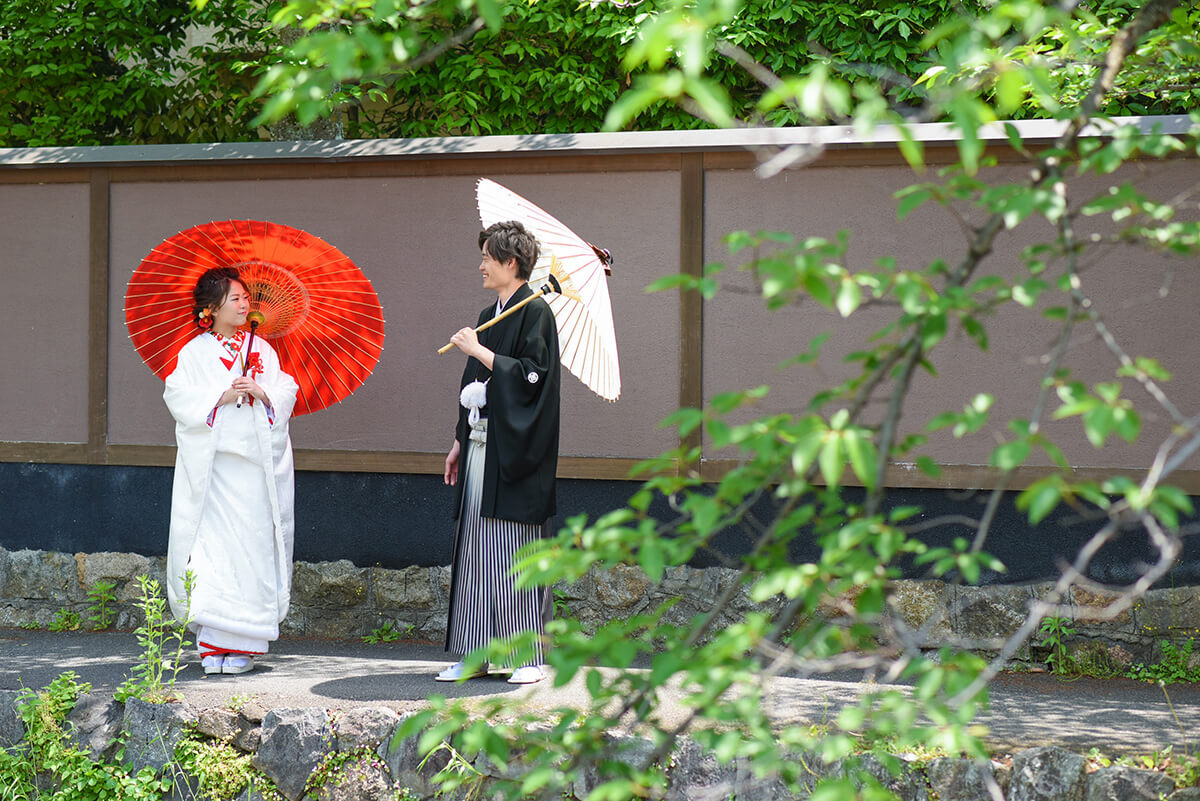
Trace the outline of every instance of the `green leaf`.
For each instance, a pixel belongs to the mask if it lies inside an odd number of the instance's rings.
[[[846,461],[843,446],[843,439],[839,432],[830,431],[825,437],[818,457],[821,474],[827,486],[832,488],[838,486]]]
[[[923,171],[925,165],[924,158],[924,146],[922,142],[914,137],[908,125],[899,125],[901,136],[898,146],[901,153],[912,169],[919,172]]]
[[[803,275],[803,285],[810,295],[818,302],[827,307],[833,307],[834,303],[833,293],[823,277],[814,270],[806,270]]]
[[[1098,449],[1104,446],[1107,439],[1117,427],[1112,407],[1100,404],[1096,404],[1083,415],[1083,423],[1086,436],[1093,446]]]
[[[672,274],[657,279],[649,284],[644,291],[647,293],[653,293],[671,289],[682,288],[695,288],[697,281],[696,276],[680,274]]]
[[[932,478],[940,478],[941,474],[940,466],[930,457],[926,455],[921,455],[916,458],[916,465],[921,472]]]
[[[921,325],[921,339],[922,349],[927,352],[935,347],[945,336],[947,329],[947,317],[944,311],[928,314]]]
[[[873,441],[867,432],[860,429],[848,429],[843,436],[845,446],[853,472],[868,490],[873,490],[876,485],[876,473],[878,466],[878,454]]]
[[[1001,71],[996,82],[996,92],[998,109],[1002,115],[1009,116],[1019,108],[1024,101],[1028,86],[1028,82],[1020,69],[1009,66]]]
[[[897,207],[897,219],[902,220],[914,210],[934,197],[934,192],[925,185],[917,185],[895,193],[899,200]]]
[[[803,475],[816,458],[822,446],[825,434],[824,429],[811,433],[798,439],[793,447],[791,459],[792,468],[796,475]]]
[[[1048,516],[1058,504],[1061,498],[1061,479],[1057,476],[1052,476],[1037,481],[1019,495],[1016,502],[1017,508],[1027,512],[1030,522],[1036,525]]]
[[[840,778],[836,779],[821,779],[809,797],[809,801],[855,801],[858,797],[856,785],[848,778]]]
[[[836,299],[836,308],[842,317],[847,317],[861,304],[862,298],[861,289],[852,275],[845,275],[839,283]]]
[[[681,437],[685,437],[694,431],[703,423],[704,414],[700,409],[686,408],[681,408],[669,415],[663,421],[660,427],[677,426]]]
[[[1024,463],[1031,453],[1031,446],[1027,440],[1021,439],[1005,443],[994,449],[991,458],[991,464],[1005,471],[1012,470]]]
[[[1172,374],[1156,359],[1138,356],[1134,358],[1134,365],[1122,365],[1117,372],[1117,376],[1130,377],[1138,377],[1144,375],[1155,380],[1164,382],[1171,380]]]

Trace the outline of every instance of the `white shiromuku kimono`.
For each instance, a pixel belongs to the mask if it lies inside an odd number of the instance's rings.
[[[191,625],[201,654],[219,652],[266,653],[269,642],[276,640],[290,601],[294,528],[293,454],[289,434],[289,421],[299,388],[293,378],[281,370],[277,355],[267,342],[256,336],[253,345],[263,369],[255,378],[272,402],[270,407],[247,396],[241,408],[232,403],[217,407],[221,395],[241,372],[241,354],[234,359],[214,335],[202,332],[181,349],[175,371],[166,379],[164,399],[176,422],[177,454],[173,489],[167,562],[168,598],[175,617],[182,618],[186,608],[184,573],[190,570],[196,576],[190,603]]]

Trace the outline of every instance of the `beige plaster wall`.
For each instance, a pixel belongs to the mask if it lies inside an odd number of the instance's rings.
[[[51,183],[41,184],[0,185],[0,274],[4,287],[0,295],[0,403],[0,441],[86,443],[88,436],[88,274],[89,266],[88,215],[89,187],[85,184]]]
[[[706,177],[706,247],[709,261],[744,265],[749,253],[731,254],[720,238],[729,230],[778,230],[833,239],[843,229],[853,232],[845,264],[852,270],[875,270],[878,257],[893,254],[901,267],[919,269],[938,257],[952,266],[963,257],[966,241],[958,222],[948,211],[931,203],[898,222],[892,193],[911,182],[911,173],[900,167],[813,168],[763,182],[745,170],[711,171]],[[747,273],[729,270],[726,282],[734,288],[705,305],[705,395],[767,383],[773,388],[758,411],[802,411],[814,393],[853,374],[841,360],[850,352],[867,348],[867,337],[896,316],[893,308],[865,309],[844,320],[812,301],[767,313]],[[940,434],[922,451],[947,464],[986,464],[993,446],[1007,437],[1007,420],[1030,415],[1059,326],[1042,318],[1043,303],[1031,311],[1010,304],[987,321],[991,347],[984,353],[964,337],[948,338],[932,354],[939,375],[918,372],[908,404],[911,432],[943,410],[957,411],[978,392],[996,394],[991,422],[976,436],[961,440]],[[1200,284],[1194,280],[1195,260],[1110,245],[1088,255],[1082,263],[1083,291],[1092,298],[1114,336],[1133,355],[1156,355],[1174,375],[1166,390],[1185,417],[1200,413],[1200,350],[1190,332],[1200,306]],[[1047,423],[1043,430],[1062,445],[1074,466],[1145,467],[1170,427],[1170,418],[1132,380],[1124,379],[1125,392],[1144,409],[1144,436],[1133,446],[1115,440],[1101,453],[1085,441],[1078,419]],[[1128,165],[1116,179],[1132,181],[1153,197],[1170,197],[1197,187],[1200,165],[1191,161],[1164,165]],[[1116,360],[1089,326],[1076,328],[1065,362],[1074,377],[1090,384],[1115,380]],[[1018,256],[1025,246],[1053,235],[1048,226],[1032,224],[1000,235],[978,275],[1028,276]],[[824,331],[833,331],[816,366],[777,367],[788,358],[807,350],[811,339]],[[1072,197],[1079,200],[1110,184],[1108,175],[1102,183],[1093,178],[1072,182]],[[1113,231],[1111,222],[1097,217],[1079,219],[1080,236]],[[1023,178],[1021,170],[995,170],[1014,181]],[[1029,464],[1050,464],[1045,454],[1035,453]],[[875,407],[869,417],[879,419],[884,409]],[[1186,467],[1200,467],[1200,457],[1193,457]]]

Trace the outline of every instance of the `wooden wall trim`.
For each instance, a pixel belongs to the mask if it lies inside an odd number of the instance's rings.
[[[296,469],[305,471],[368,472],[440,475],[443,469],[444,453],[391,451],[357,451],[314,449],[295,449]],[[971,490],[989,490],[995,488],[999,475],[997,469],[982,465],[953,464],[941,466],[941,476],[935,479],[908,465],[894,465],[888,469],[886,484],[893,488]],[[87,443],[0,442],[0,463],[89,464]],[[644,460],[607,457],[560,457],[558,472],[559,478],[606,480],[629,480],[632,469]],[[107,448],[105,464],[124,466],[174,466],[175,446],[111,445]],[[1074,480],[1101,480],[1118,474],[1141,481],[1146,471],[1131,469],[1077,468],[1071,473]],[[1020,491],[1037,480],[1055,472],[1055,468],[1028,466],[1016,470],[1006,488]],[[1200,469],[1187,469],[1174,472],[1166,483],[1179,487],[1189,494],[1200,496]],[[708,459],[702,463],[701,475],[706,481],[717,482],[738,463],[734,460]]]
[[[673,154],[566,155],[543,154],[541,158],[517,157],[435,158],[398,160],[290,162],[204,163],[113,167],[110,172],[113,183],[150,182],[257,180],[308,180],[317,179],[473,176],[492,174],[568,174],[575,173],[676,171],[680,156]]]
[[[87,455],[89,463],[101,463],[105,461],[107,441],[107,383],[109,316],[109,273],[110,191],[108,170],[100,168],[91,171],[89,202],[89,319],[88,438]]]
[[[704,268],[705,158],[703,154],[686,154],[681,157],[680,174],[680,274],[702,277]],[[703,299],[699,292],[681,288],[679,296],[679,407],[702,408],[704,404],[703,387]],[[690,448],[702,446],[700,429],[698,428],[680,440],[681,447]]]
[[[93,170],[83,167],[55,167],[51,168],[33,167],[26,167],[18,169],[0,169],[0,184],[42,184],[87,183],[90,179]]]
[[[294,451],[296,469],[304,471],[359,472],[442,475],[445,453],[395,451],[358,451],[299,448]],[[0,463],[81,464],[96,463],[89,458],[87,443],[0,442]],[[632,469],[643,460],[627,458],[566,456],[559,459],[558,474],[559,478],[606,480],[629,480]],[[108,445],[102,463],[115,466],[172,467],[175,463],[176,448],[172,446],[144,445]]]
[[[0,442],[0,462],[7,463],[62,464],[86,464],[88,460],[88,443],[11,442]]]
[[[958,464],[940,465],[940,474],[936,479],[924,474],[913,464],[894,464],[889,466],[884,480],[888,488],[963,490],[991,490],[997,486],[1000,475],[999,469],[985,465]],[[1146,469],[1079,467],[1072,470],[1070,477],[1073,481],[1101,481],[1116,476],[1125,476],[1139,482],[1146,477]],[[1058,472],[1057,468],[1046,466],[1026,466],[1016,469],[1006,485],[1006,489],[1017,491],[1025,489],[1036,481]],[[1188,495],[1200,495],[1200,469],[1182,469],[1174,472],[1165,483],[1182,488]],[[702,463],[701,476],[706,481],[717,482],[739,463],[734,459],[707,459]],[[843,483],[848,486],[862,486],[847,470]],[[824,483],[818,476],[815,483]]]

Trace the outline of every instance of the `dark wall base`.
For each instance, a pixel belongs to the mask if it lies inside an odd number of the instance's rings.
[[[0,463],[0,546],[12,551],[27,548],[71,553],[109,551],[163,556],[167,541],[173,468]],[[450,564],[452,491],[437,476],[363,473],[297,472],[295,559],[312,562],[348,559],[358,565],[394,568]],[[1014,583],[1054,578],[1063,562],[1071,559],[1099,524],[1081,522],[1075,512],[1061,512],[1032,528],[1013,504],[1016,494],[1010,492],[1001,506],[986,548],[1009,568],[1005,574],[985,574],[983,583]],[[625,503],[638,485],[621,481],[562,480],[559,484],[559,521],[583,511],[593,518]],[[1103,549],[1090,570],[1090,578],[1108,584],[1125,584],[1137,578],[1139,565],[1156,559],[1143,531],[1126,532]],[[949,514],[979,518],[988,495],[955,490],[893,490],[888,505],[919,505],[925,510],[918,520]],[[1166,584],[1200,584],[1200,541],[1186,540],[1184,553]],[[727,557],[745,553],[753,544],[749,532],[730,529],[716,538],[715,547]],[[947,545],[972,533],[962,525],[944,525],[920,534],[930,545]],[[793,544],[792,557],[799,562],[815,558],[815,544],[804,538]],[[692,563],[696,567],[720,566],[720,555],[700,552]],[[770,519],[770,504],[764,503],[755,511],[760,520]],[[673,516],[662,502],[655,511],[664,520]],[[923,570],[913,568],[907,577],[925,578]]]

